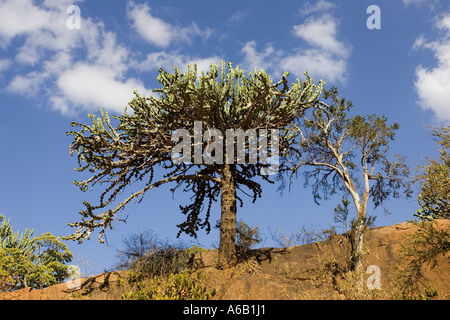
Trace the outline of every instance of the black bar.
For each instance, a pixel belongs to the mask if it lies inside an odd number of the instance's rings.
[[[36,316],[40,309],[44,314],[54,310],[58,312],[58,317],[73,316],[96,318],[97,317],[112,316],[121,318],[125,313],[125,319],[137,317],[148,319],[155,319],[159,318],[163,320],[180,319],[277,319],[281,320],[288,319],[323,319],[328,316],[343,318],[348,317],[363,320],[377,318],[381,320],[392,317],[398,312],[404,319],[407,314],[414,315],[418,308],[432,308],[434,314],[438,314],[439,310],[448,311],[449,301],[335,301],[315,301],[302,300],[298,301],[256,300],[223,300],[193,301],[120,301],[114,300],[108,301],[98,300],[54,301],[49,300],[41,301],[23,301],[0,301],[0,309],[4,315],[7,310],[20,311],[21,315],[29,314]]]

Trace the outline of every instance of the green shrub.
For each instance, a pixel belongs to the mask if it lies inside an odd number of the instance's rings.
[[[148,231],[141,233],[132,235],[124,240],[125,249],[119,252],[120,263],[115,268],[131,270],[136,274],[141,274],[147,277],[159,276],[168,277],[169,275],[178,273],[184,269],[190,267],[189,263],[189,259],[193,254],[207,250],[195,245],[191,247],[187,247],[181,244],[170,244],[165,241],[161,241],[152,231]]]
[[[207,286],[204,283],[204,275],[200,272],[192,272],[189,270],[182,270],[181,272],[167,276],[156,276],[146,279],[139,276],[135,277],[137,280],[134,284],[133,288],[128,292],[122,295],[122,299],[127,300],[210,300],[215,294],[215,290],[208,290]],[[132,279],[130,283],[134,283]]]
[[[251,255],[251,250],[254,246],[262,241],[258,226],[252,227],[248,226],[242,219],[237,223],[236,233],[237,237],[236,246],[236,252],[239,260],[244,261],[248,259]]]
[[[10,219],[6,220],[4,215],[0,213],[0,291],[13,291],[27,287],[34,288],[45,288],[51,285],[63,282],[69,276],[67,263],[72,260],[72,255],[67,246],[61,242],[59,237],[55,237],[50,233],[45,233],[33,238],[33,231],[27,229],[24,233],[14,232],[10,223]]]
[[[436,267],[438,257],[445,257],[450,248],[450,230],[440,230],[436,228],[434,223],[427,221],[416,222],[412,221],[418,226],[418,230],[413,234],[409,236],[408,244],[402,247],[400,264],[397,268],[398,270],[394,277],[393,281],[397,289],[394,298],[401,299],[424,300],[428,300],[437,296],[437,290],[431,287],[424,288],[422,293],[419,288],[419,284],[423,276],[422,272],[424,266],[428,265],[432,268]]]
[[[152,232],[146,232],[133,235],[124,240],[125,250],[119,251],[121,262],[118,268],[128,269],[128,275],[126,280],[121,285],[127,292],[122,295],[122,299],[129,300],[202,300],[209,299],[215,294],[214,290],[208,290],[204,282],[204,275],[200,272],[194,272],[190,267],[190,259],[193,254],[207,250],[195,245],[190,247],[186,247],[182,245],[172,245],[158,239],[158,237]]]

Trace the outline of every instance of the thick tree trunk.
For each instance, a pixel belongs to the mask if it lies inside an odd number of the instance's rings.
[[[236,202],[236,194],[234,177],[232,171],[231,165],[225,164],[222,171],[221,177],[222,181],[221,200],[221,207],[220,236],[218,255],[218,262],[217,267],[221,269],[236,265],[236,209],[237,211]]]

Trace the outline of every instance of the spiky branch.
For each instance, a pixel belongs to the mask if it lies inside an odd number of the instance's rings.
[[[84,202],[86,209],[80,212],[83,221],[69,224],[78,228],[76,232],[67,238],[80,241],[88,237],[96,229],[101,229],[99,236],[101,242],[106,229],[111,227],[118,214],[130,201],[140,201],[149,190],[170,183],[175,183],[172,192],[179,188],[194,194],[192,203],[186,206],[180,206],[182,213],[187,216],[186,221],[179,225],[180,231],[195,236],[200,227],[210,231],[209,219],[212,205],[222,193],[225,184],[233,183],[229,196],[243,203],[242,199],[233,190],[242,191],[251,196],[253,201],[262,195],[261,185],[253,179],[257,176],[268,182],[274,182],[261,172],[270,166],[265,162],[237,164],[237,152],[234,153],[234,164],[230,168],[225,160],[209,164],[190,161],[175,164],[172,160],[172,151],[176,143],[172,138],[173,132],[183,129],[190,130],[190,142],[194,141],[193,129],[195,122],[201,121],[204,130],[216,129],[225,137],[227,129],[280,130],[280,154],[292,143],[295,129],[295,120],[316,103],[321,92],[322,82],[316,86],[306,74],[306,80],[289,84],[286,72],[279,82],[273,83],[267,73],[263,70],[245,75],[243,70],[223,62],[221,67],[212,64],[209,72],[198,75],[196,67],[188,66],[187,73],[180,73],[177,67],[172,74],[160,69],[158,79],[161,85],[150,98],[135,93],[136,97],[129,103],[133,113],[112,117],[119,122],[114,127],[108,114],[102,111],[100,118],[90,115],[92,125],[72,123],[79,131],[67,132],[75,138],[70,147],[71,155],[76,150],[79,166],[78,171],[88,172],[93,175],[86,180],[75,182],[83,192],[97,185],[104,187],[97,205]],[[117,199],[129,185],[137,182],[144,184],[140,190],[130,194],[122,202]],[[214,140],[202,141],[202,150],[208,147]],[[272,152],[275,145],[268,143],[268,152]],[[206,208],[206,215],[201,218],[201,212]],[[229,176],[224,182],[224,175]]]

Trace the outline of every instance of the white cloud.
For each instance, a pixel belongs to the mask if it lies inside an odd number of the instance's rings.
[[[155,17],[151,14],[151,8],[146,4],[135,4],[133,1],[128,4],[127,12],[128,16],[132,21],[133,26],[141,37],[150,43],[160,47],[166,47],[175,41],[181,41],[191,43],[193,37],[198,36],[206,39],[210,36],[212,32],[210,29],[202,30],[194,23],[186,27],[182,27],[174,26],[166,22],[159,18]]]
[[[75,107],[81,107],[88,110],[93,110],[106,107],[111,110],[121,113],[134,96],[133,91],[136,90],[142,94],[148,94],[149,92],[140,81],[132,78],[124,79],[117,78],[116,74],[111,69],[95,65],[80,63],[60,75],[56,83],[59,90],[60,94],[53,98],[53,107],[66,114],[67,112]]]
[[[10,59],[0,59],[0,72],[6,71],[13,63]]]
[[[227,20],[227,24],[230,25],[234,24],[235,23],[239,22],[243,20],[247,17],[248,13],[247,11],[238,10],[232,14]]]
[[[256,47],[256,41],[248,41],[241,50],[244,56],[243,60],[240,64],[245,67],[248,72],[252,72],[256,69],[260,70],[265,69],[266,71],[270,70],[277,69],[277,64],[281,58],[282,54],[281,50],[276,50],[271,44],[267,45],[262,52],[259,52]],[[279,73],[278,70],[274,72]]]
[[[346,57],[350,54],[350,50],[341,42],[337,40],[337,30],[338,24],[337,20],[328,14],[326,14],[318,18],[309,18],[303,24],[294,26],[293,31],[296,36],[306,41],[311,45],[315,46],[323,50],[341,57]]]
[[[23,94],[28,96],[39,95],[47,96],[53,109],[65,114],[70,114],[77,110],[84,109],[89,110],[103,108],[121,112],[133,96],[133,91],[138,90],[145,93],[152,92],[145,88],[141,81],[125,76],[130,69],[130,54],[127,48],[117,43],[115,33],[105,31],[103,23],[82,15],[82,30],[70,30],[65,26],[68,15],[65,9],[74,2],[69,0],[62,1],[46,0],[40,5],[35,4],[32,0],[0,0],[0,40],[2,45],[6,46],[14,37],[19,36],[23,38],[23,44],[17,48],[14,58],[17,66],[33,67],[31,71],[13,75],[7,87],[10,92]],[[0,70],[8,67],[12,63],[4,61],[0,65]]]
[[[81,62],[74,63],[70,61],[70,57],[63,54],[55,56],[54,63],[50,63],[46,66],[47,70],[54,68],[59,71],[56,75],[56,87],[58,90],[57,98],[52,99],[54,109],[61,111],[63,113],[69,113],[73,110],[79,109],[94,110],[100,108],[108,109],[118,112],[123,112],[124,108],[127,104],[134,96],[133,91],[137,90],[142,94],[146,94],[151,93],[151,90],[145,88],[141,81],[133,78],[127,78],[126,74],[130,67],[129,53],[127,49],[116,42],[115,35],[110,32],[102,32],[99,38],[100,42],[93,46],[89,47],[86,59]]]
[[[419,49],[424,46],[424,45],[426,42],[426,40],[423,34],[421,34],[415,41],[412,47],[413,50],[415,50]]]
[[[350,45],[343,42],[338,39],[338,35],[339,21],[330,14],[325,12],[318,16],[314,16],[307,19],[302,23],[293,27],[292,32],[294,36],[304,41],[305,43],[289,53],[274,49],[273,45],[267,45],[263,51],[257,51],[255,41],[250,41],[245,44],[241,51],[244,56],[242,63],[246,68],[254,69],[255,67],[269,70],[276,76],[281,75],[283,71],[287,71],[293,74],[297,77],[303,77],[305,71],[308,71],[309,76],[317,80],[321,79],[331,82],[345,82],[347,78],[347,61],[350,56],[352,49]],[[317,8],[319,7],[331,9],[335,7],[327,5],[324,1],[319,1]],[[307,6],[307,12],[317,12],[313,8]]]
[[[435,114],[438,121],[443,122],[450,123],[450,13],[441,17],[436,23],[436,27],[443,32],[443,36],[436,41],[429,42],[422,36],[417,39],[413,45],[413,49],[418,49],[420,48],[432,50],[437,61],[435,66],[431,68],[427,68],[421,65],[416,68],[416,75],[415,88],[419,98],[419,103],[422,108],[428,110],[432,110]]]
[[[52,109],[68,115],[84,110],[92,111],[100,108],[121,112],[134,96],[133,91],[148,95],[153,93],[141,81],[129,73],[136,71],[156,71],[161,67],[171,72],[176,64],[183,73],[189,64],[197,64],[199,73],[210,69],[210,63],[220,63],[221,58],[213,55],[207,57],[193,56],[175,51],[149,53],[142,61],[137,60],[141,52],[133,52],[117,41],[115,32],[107,31],[101,20],[91,18],[81,12],[82,21],[80,30],[69,30],[66,25],[68,14],[66,10],[68,6],[78,2],[70,0],[45,0],[38,3],[32,0],[0,0],[0,46],[7,48],[15,37],[20,37],[20,41],[15,42],[15,47],[10,50],[14,55],[9,59],[0,59],[0,72],[7,70],[14,63],[14,71],[10,72],[6,91],[32,97],[46,97]],[[176,41],[191,42],[195,36],[207,39],[211,33],[210,29],[202,30],[194,23],[186,27],[177,27],[151,15],[150,9],[146,4],[140,5],[129,2],[126,13],[140,34],[150,42],[163,48]]]
[[[444,31],[449,32],[450,32],[450,14],[446,14],[448,15],[444,15],[439,18],[438,19],[436,23],[437,28]]]
[[[205,72],[210,71],[211,67],[211,64],[216,64],[220,66],[223,60],[224,59],[217,56],[213,56],[205,58],[201,58],[195,57],[190,59],[188,63],[192,65],[195,64],[197,65],[197,71],[199,74],[203,71]]]
[[[427,8],[433,11],[434,11],[439,8],[439,1],[441,0],[403,0],[404,5],[407,7],[412,6],[412,7],[421,9],[423,8]],[[444,1],[441,2],[447,2],[446,0]]]
[[[128,9],[128,14],[129,18],[133,21],[133,26],[139,34],[139,35],[145,39],[149,42],[158,46],[165,47],[169,45],[172,40],[174,36],[174,32],[171,25],[158,18],[154,17],[150,14],[150,8],[145,4],[140,4],[136,5],[133,3],[131,3]]]
[[[174,67],[177,66],[181,72],[187,71],[187,65],[190,64],[192,65],[197,64],[197,70],[200,74],[203,71],[210,71],[210,63],[219,64],[223,59],[217,56],[213,56],[204,58],[196,57],[192,57],[188,55],[179,54],[178,52],[174,52],[168,53],[163,51],[161,52],[157,52],[151,53],[146,56],[145,60],[141,61],[134,61],[134,67],[142,71],[155,71],[161,68],[168,72],[172,72]]]
[[[16,1],[1,0],[0,3],[1,10],[0,11],[0,44],[4,46],[8,44],[10,40],[16,36],[42,28],[46,26],[51,16],[46,10],[43,10],[33,5],[32,1],[26,0],[14,0]]]
[[[406,6],[413,5],[433,4],[437,2],[437,0],[403,0],[403,2]]]
[[[301,10],[300,9],[300,14],[304,15],[308,15],[312,13],[327,11],[333,9],[337,7],[338,6],[332,3],[323,0],[319,0],[317,3],[313,4],[307,2]]]
[[[290,72],[299,77],[303,76],[303,72],[307,71],[309,76],[316,80],[321,79],[327,81],[328,83],[345,82],[347,70],[347,62],[343,59],[336,59],[327,54],[324,54],[321,50],[315,49],[306,49],[308,50],[303,50],[298,54],[292,55],[285,58],[281,63],[282,69]]]
[[[44,81],[48,77],[48,73],[34,71],[24,75],[16,75],[9,84],[7,88],[10,91],[19,94],[28,96],[32,96],[36,95],[39,91],[40,87]]]
[[[411,4],[421,4],[426,2],[429,0],[403,0],[403,3],[407,6]]]
[[[328,13],[326,13],[321,16],[308,18],[304,23],[293,27],[294,34],[306,42],[309,46],[298,48],[295,53],[286,57],[281,63],[282,68],[292,72],[297,76],[301,76],[306,71],[315,79],[320,78],[327,81],[334,82],[345,82],[347,75],[347,60],[350,56],[352,49],[350,45],[338,40],[338,29],[339,23],[337,19]]]

